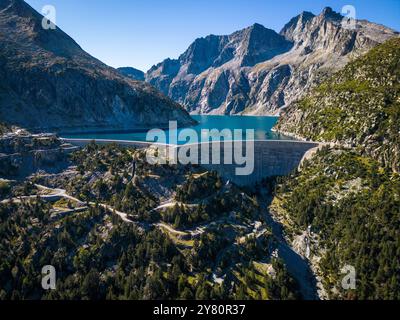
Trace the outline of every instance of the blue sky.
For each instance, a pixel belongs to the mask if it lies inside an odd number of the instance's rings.
[[[400,0],[290,0],[136,0],[25,0],[32,6],[40,12],[44,5],[54,5],[57,11],[57,25],[77,41],[83,49],[104,62],[114,67],[127,66],[132,66],[145,71],[155,64],[168,57],[177,58],[196,38],[205,36],[209,34],[228,34],[251,25],[256,22],[262,24],[266,27],[279,31],[291,18],[303,11],[310,11],[316,14],[320,13],[324,7],[329,6],[339,12],[344,5],[353,5],[356,9],[357,19],[367,19],[400,30]]]

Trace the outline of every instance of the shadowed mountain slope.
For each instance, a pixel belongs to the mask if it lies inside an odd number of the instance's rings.
[[[100,129],[128,129],[140,127],[159,126],[167,124],[169,120],[177,120],[182,125],[194,123],[189,115],[176,103],[172,101],[147,84],[129,79],[83,51],[75,41],[58,28],[45,30],[42,26],[43,17],[22,0],[0,0],[0,121],[29,128],[33,130],[49,130],[76,131]]]

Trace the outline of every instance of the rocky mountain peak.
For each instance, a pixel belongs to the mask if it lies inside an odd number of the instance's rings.
[[[344,18],[343,17],[340,13],[335,12],[331,7],[327,7],[323,9],[323,10],[319,16],[320,18],[332,21],[340,21]]]
[[[309,48],[314,46],[318,46],[322,43],[330,43],[331,40],[340,41],[340,40],[334,37],[340,32],[340,22],[344,19],[342,15],[336,12],[330,7],[327,7],[317,16],[309,12],[304,12],[294,18],[287,24],[284,27],[280,33],[282,35],[287,39],[295,43],[295,48],[302,47],[303,46]]]
[[[219,56],[222,49],[227,40],[224,36],[210,35],[204,38],[199,38],[194,41],[183,55],[181,55],[179,59],[183,65],[187,65],[188,73],[193,74],[198,74],[212,66]]]
[[[249,27],[239,31],[243,36],[243,38],[254,36],[252,37],[258,37],[266,35],[266,36],[273,37],[277,37],[278,35],[274,30],[267,28],[259,23],[255,23]],[[246,39],[241,39],[244,40]]]
[[[282,35],[287,39],[291,41],[295,40],[294,39],[293,35],[296,29],[299,33],[299,31],[302,31],[307,23],[312,20],[315,16],[313,13],[305,11],[304,10],[301,14],[291,19],[283,28],[280,33]]]
[[[309,13],[304,13],[294,18],[282,29],[281,34],[287,39],[294,42],[294,49],[298,51],[301,56],[306,56],[312,53],[322,55],[327,57],[331,55],[347,56],[349,53],[364,52],[376,45],[383,42],[396,34],[396,32],[388,28],[366,21],[357,21],[357,28],[353,29],[347,29],[342,27],[343,16],[339,13],[335,12],[332,8],[326,7],[319,15],[315,16]]]
[[[268,60],[277,55],[287,51],[292,47],[292,43],[284,38],[284,37],[278,34],[273,30],[266,28],[260,24],[257,23],[241,32],[242,38],[239,46],[236,52],[237,58],[241,63],[239,64],[243,67],[251,67],[262,61]]]
[[[35,50],[42,49],[57,56],[70,57],[77,55],[86,56],[86,54],[74,40],[57,27],[55,30],[46,30],[42,28],[42,16],[22,0],[0,0],[0,14],[10,38],[20,39],[18,45],[22,47],[33,49],[32,47],[35,46]]]
[[[292,44],[282,36],[258,23],[256,23],[249,27],[233,33],[230,35],[210,35],[203,38],[196,39],[182,55],[176,60],[167,59],[150,69],[147,74],[149,79],[154,74],[164,74],[170,76],[176,76],[180,71],[189,74],[197,75],[210,68],[218,68],[230,61],[234,61],[242,66],[252,66],[259,62],[263,61],[288,50]],[[178,70],[175,68],[179,65]]]
[[[255,23],[246,29],[250,31],[251,32],[263,32],[265,30],[271,30],[266,28],[266,27],[259,23]]]
[[[328,6],[329,7],[325,7],[321,13],[322,16],[328,16],[334,13],[333,9],[332,8]]]
[[[299,17],[301,21],[307,21],[311,19],[316,16],[311,12],[307,11],[303,11],[298,17]]]

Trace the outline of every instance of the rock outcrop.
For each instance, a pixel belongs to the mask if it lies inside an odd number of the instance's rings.
[[[39,170],[45,170],[48,172],[54,172],[67,166],[68,162],[68,155],[79,148],[65,143],[53,134],[32,134],[25,130],[14,128],[8,132],[0,136],[0,176],[5,177],[18,178],[22,178]]]
[[[59,28],[46,30],[42,26],[43,17],[22,0],[0,0],[0,121],[38,131],[76,131],[114,129],[127,129],[167,125],[169,120],[177,120],[180,125],[189,125],[194,122],[187,113],[176,103],[161,94],[150,85],[127,78],[114,69],[105,65],[82,50],[79,45]]]
[[[365,21],[356,21],[356,29],[347,29],[342,23],[344,17],[327,7],[320,15],[304,12],[290,21],[279,34],[258,24],[226,36],[211,35],[205,38],[198,39],[176,60],[168,59],[150,69],[146,75],[146,80],[174,100],[184,105],[189,112],[204,114],[244,114],[267,115],[279,113],[280,109],[300,98],[311,88],[327,76],[340,69],[353,58],[398,34],[389,28]]]

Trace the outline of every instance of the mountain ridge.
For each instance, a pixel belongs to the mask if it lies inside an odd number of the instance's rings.
[[[147,84],[129,79],[88,54],[70,37],[59,28],[46,30],[42,28],[41,22],[43,17],[22,0],[0,0],[0,119],[12,125],[22,126],[34,131],[52,130],[59,131],[76,131],[112,129],[127,129],[158,126],[167,124],[169,120],[176,120],[182,125],[189,125],[195,123],[179,105],[163,95]]]
[[[270,115],[279,113],[282,108],[299,98],[312,87],[329,75],[343,67],[348,61],[399,33],[389,28],[362,20],[357,20],[355,30],[348,30],[342,27],[342,16],[327,6],[318,16],[308,12],[304,12],[290,20],[279,33],[257,24],[225,36],[209,36],[195,40],[185,53],[177,59],[167,59],[151,68],[146,74],[145,80],[176,101],[184,105],[189,112],[204,114],[228,114]],[[210,44],[202,53],[200,44]],[[191,54],[195,47],[199,52],[196,56]],[[212,59],[204,55],[210,51]],[[201,64],[201,68],[191,68],[197,64]],[[205,59],[195,59],[200,56]]]

